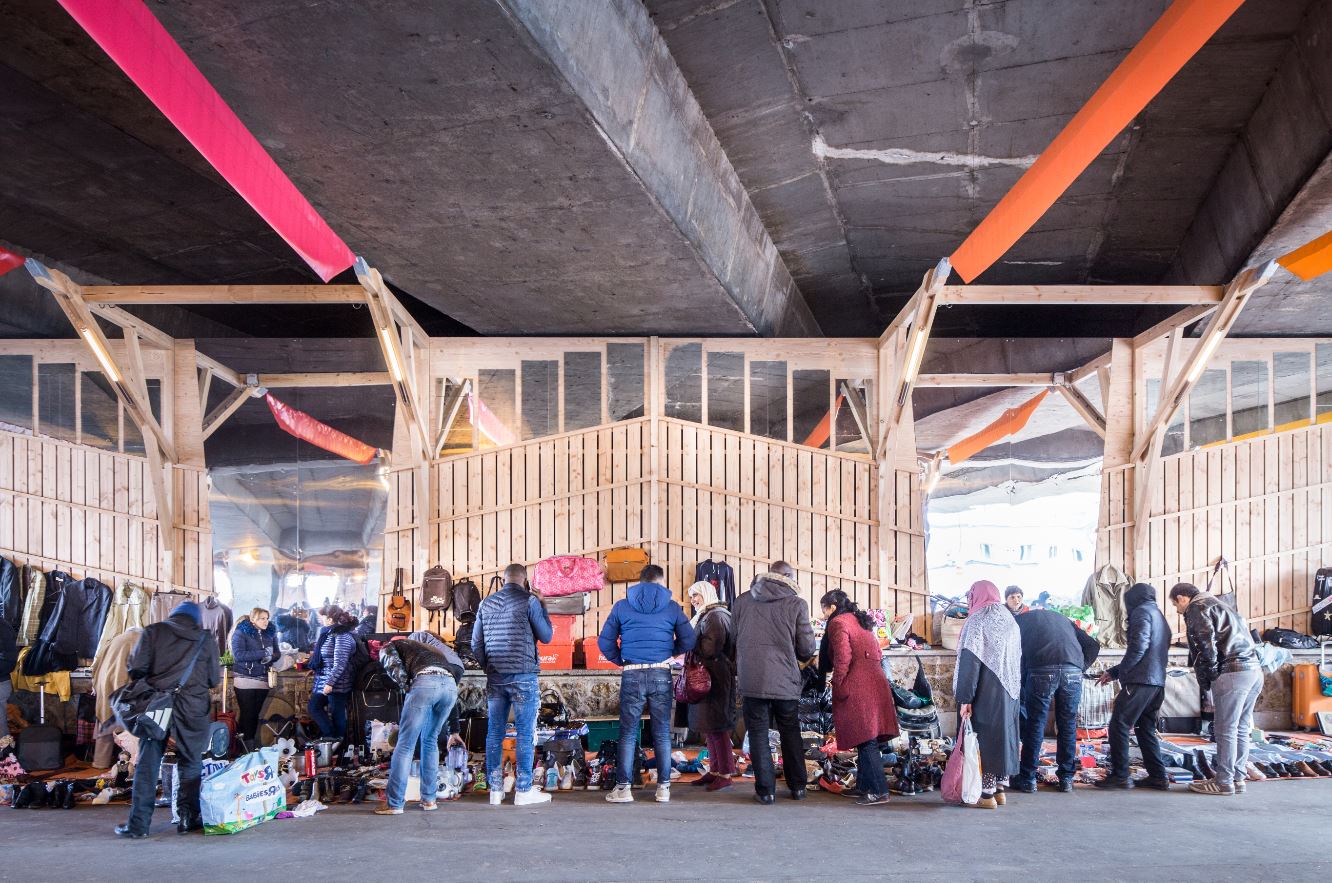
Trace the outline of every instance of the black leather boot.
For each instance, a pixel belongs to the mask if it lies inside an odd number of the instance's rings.
[[[114,831],[117,836],[128,839],[143,839],[148,837],[148,832],[137,832],[132,830],[127,822],[126,823],[115,827]]]

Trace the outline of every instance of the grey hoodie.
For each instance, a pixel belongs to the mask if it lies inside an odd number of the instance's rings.
[[[744,697],[783,700],[799,700],[802,684],[799,663],[814,656],[816,648],[808,604],[799,594],[799,586],[778,573],[765,573],[756,576],[749,590],[737,598],[732,615],[735,635],[739,693]]]

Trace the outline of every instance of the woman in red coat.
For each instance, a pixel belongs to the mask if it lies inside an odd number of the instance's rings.
[[[841,590],[827,592],[821,599],[823,612],[828,621],[824,641],[829,650],[832,678],[833,717],[838,746],[844,750],[854,746],[858,750],[857,785],[861,795],[856,802],[866,806],[884,804],[889,800],[888,787],[879,742],[881,738],[897,736],[899,728],[892,691],[881,665],[881,652],[870,617]]]

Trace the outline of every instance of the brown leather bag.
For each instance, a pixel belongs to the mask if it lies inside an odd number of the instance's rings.
[[[606,557],[606,569],[608,581],[613,583],[622,582],[639,582],[641,569],[650,563],[650,558],[645,550],[635,547],[618,547],[608,551]]]
[[[413,621],[413,603],[403,595],[403,568],[396,569],[394,589],[385,613],[385,622],[390,630],[399,632],[408,631]]]

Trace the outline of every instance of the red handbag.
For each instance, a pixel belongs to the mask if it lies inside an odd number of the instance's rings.
[[[606,585],[605,574],[599,562],[594,559],[575,556],[554,556],[540,561],[535,565],[531,576],[533,585],[546,597],[559,597],[584,592],[598,591]]]
[[[692,652],[685,655],[683,669],[675,676],[673,685],[675,701],[686,704],[694,704],[704,699],[710,694],[712,687],[711,674]]]

